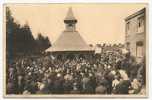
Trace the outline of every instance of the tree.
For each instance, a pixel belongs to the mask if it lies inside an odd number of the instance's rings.
[[[49,47],[51,46],[51,44],[48,37],[45,37],[40,34],[42,33],[39,33],[37,39],[35,40],[32,34],[32,32],[29,25],[28,24],[27,22],[26,24],[22,26],[14,21],[14,19],[9,8],[10,7],[6,7],[6,49],[7,55],[9,58],[10,59],[14,59],[11,57],[15,57],[17,55],[29,55],[34,54],[40,52],[42,53],[44,51]]]
[[[16,55],[21,54],[26,54],[24,55],[34,52],[35,41],[32,34],[31,30],[28,24],[25,24],[25,25],[21,27],[21,25],[15,22],[10,10],[7,6],[6,9],[6,48],[7,56],[11,58]]]
[[[37,49],[39,53],[40,51],[41,53],[45,51],[45,50],[51,46],[51,44],[48,37],[44,37],[41,33],[38,33],[38,35],[36,39],[37,45],[37,47],[40,47]]]
[[[7,59],[12,59],[14,53],[14,49],[15,49],[13,40],[15,40],[12,38],[16,38],[13,36],[14,34],[13,35],[14,31],[21,25],[17,25],[15,22],[14,24],[14,18],[13,18],[10,10],[9,7],[6,7],[6,53],[7,57],[10,57]]]
[[[21,28],[19,34],[18,32],[17,41],[19,42],[18,45],[18,49],[19,47],[18,52],[21,52],[25,54],[26,52],[28,54],[36,52],[35,51],[35,46],[36,44],[33,36],[30,28],[28,24],[26,24],[22,27]]]

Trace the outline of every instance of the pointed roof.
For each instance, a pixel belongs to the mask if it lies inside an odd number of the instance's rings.
[[[72,32],[68,31],[64,31],[59,37],[53,44],[52,47],[51,47],[45,51],[55,52],[58,51],[92,51],[92,48],[88,45],[87,44],[80,35],[77,31]]]
[[[72,9],[72,8],[71,6],[68,10],[68,12],[65,18],[65,20],[75,20],[76,18],[74,16]]]
[[[64,31],[54,43],[53,43],[51,47],[46,50],[46,51],[53,52],[68,51],[93,51],[93,49],[88,45],[77,31],[73,30],[74,31]],[[67,15],[65,19],[66,20],[75,20],[75,18],[72,11],[72,8],[69,8]]]

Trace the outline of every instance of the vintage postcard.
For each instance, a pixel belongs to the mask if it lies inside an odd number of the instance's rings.
[[[3,24],[4,44],[4,97],[39,97],[37,98],[46,97],[87,97],[139,97],[137,98],[147,97],[148,93],[148,63],[148,23],[148,4],[144,3],[77,3],[61,3],[55,4],[48,3],[50,4],[4,4],[4,20]]]

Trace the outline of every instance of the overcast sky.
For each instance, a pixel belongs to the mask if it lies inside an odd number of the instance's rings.
[[[76,25],[77,30],[84,39],[88,44],[105,43],[124,43],[125,39],[125,23],[124,19],[128,16],[147,6],[144,4],[28,4],[24,5],[18,4],[14,4],[12,5],[7,5],[11,8],[12,14],[18,23],[22,24],[23,26],[27,21],[29,25],[35,38],[39,32],[43,33],[44,36],[48,36],[51,42],[54,42],[59,36],[65,28],[64,22],[63,21],[67,13],[69,7],[72,7],[74,15],[77,18],[78,22]]]

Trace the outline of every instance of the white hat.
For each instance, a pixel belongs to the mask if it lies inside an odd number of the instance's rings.
[[[44,89],[45,85],[45,84],[42,83],[39,88],[39,90],[40,90]]]
[[[58,72],[57,77],[60,77],[62,75],[59,73]]]
[[[114,76],[116,73],[113,69],[111,72]]]

